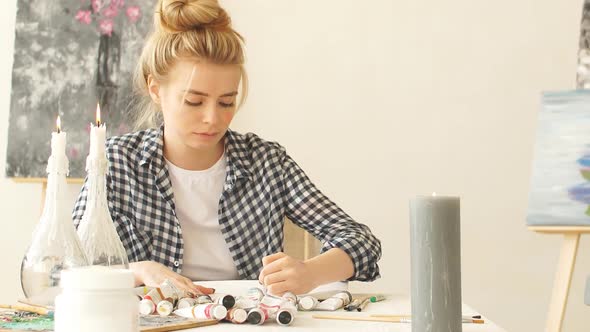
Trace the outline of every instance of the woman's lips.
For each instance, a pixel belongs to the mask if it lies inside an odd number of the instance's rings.
[[[214,137],[218,134],[216,133],[201,133],[195,132],[193,133],[199,136],[199,137],[210,138]]]

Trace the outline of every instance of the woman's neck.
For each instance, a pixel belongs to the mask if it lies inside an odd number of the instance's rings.
[[[214,146],[207,149],[194,149],[181,143],[179,144],[170,139],[166,141],[166,135],[164,135],[164,139],[163,152],[166,159],[173,164],[185,170],[205,170],[210,168],[222,157],[224,150],[224,143],[223,139]]]

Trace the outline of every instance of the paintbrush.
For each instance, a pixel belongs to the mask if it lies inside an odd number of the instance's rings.
[[[52,316],[54,315],[54,311],[42,307],[25,304],[10,305],[0,304],[0,308],[22,311],[34,313],[42,315]]]

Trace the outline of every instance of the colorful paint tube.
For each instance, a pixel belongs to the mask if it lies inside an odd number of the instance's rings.
[[[227,309],[221,305],[212,303],[207,304],[202,304],[187,308],[178,309],[173,313],[182,317],[200,319],[215,319],[220,320],[224,319],[227,315]]]

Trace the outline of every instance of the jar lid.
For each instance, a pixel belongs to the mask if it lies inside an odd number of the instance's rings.
[[[103,266],[88,266],[86,267],[74,268],[62,271],[61,276],[61,287],[65,289],[84,289],[88,290],[111,289],[132,289],[134,286],[134,277],[133,272],[127,269],[123,269]]]

